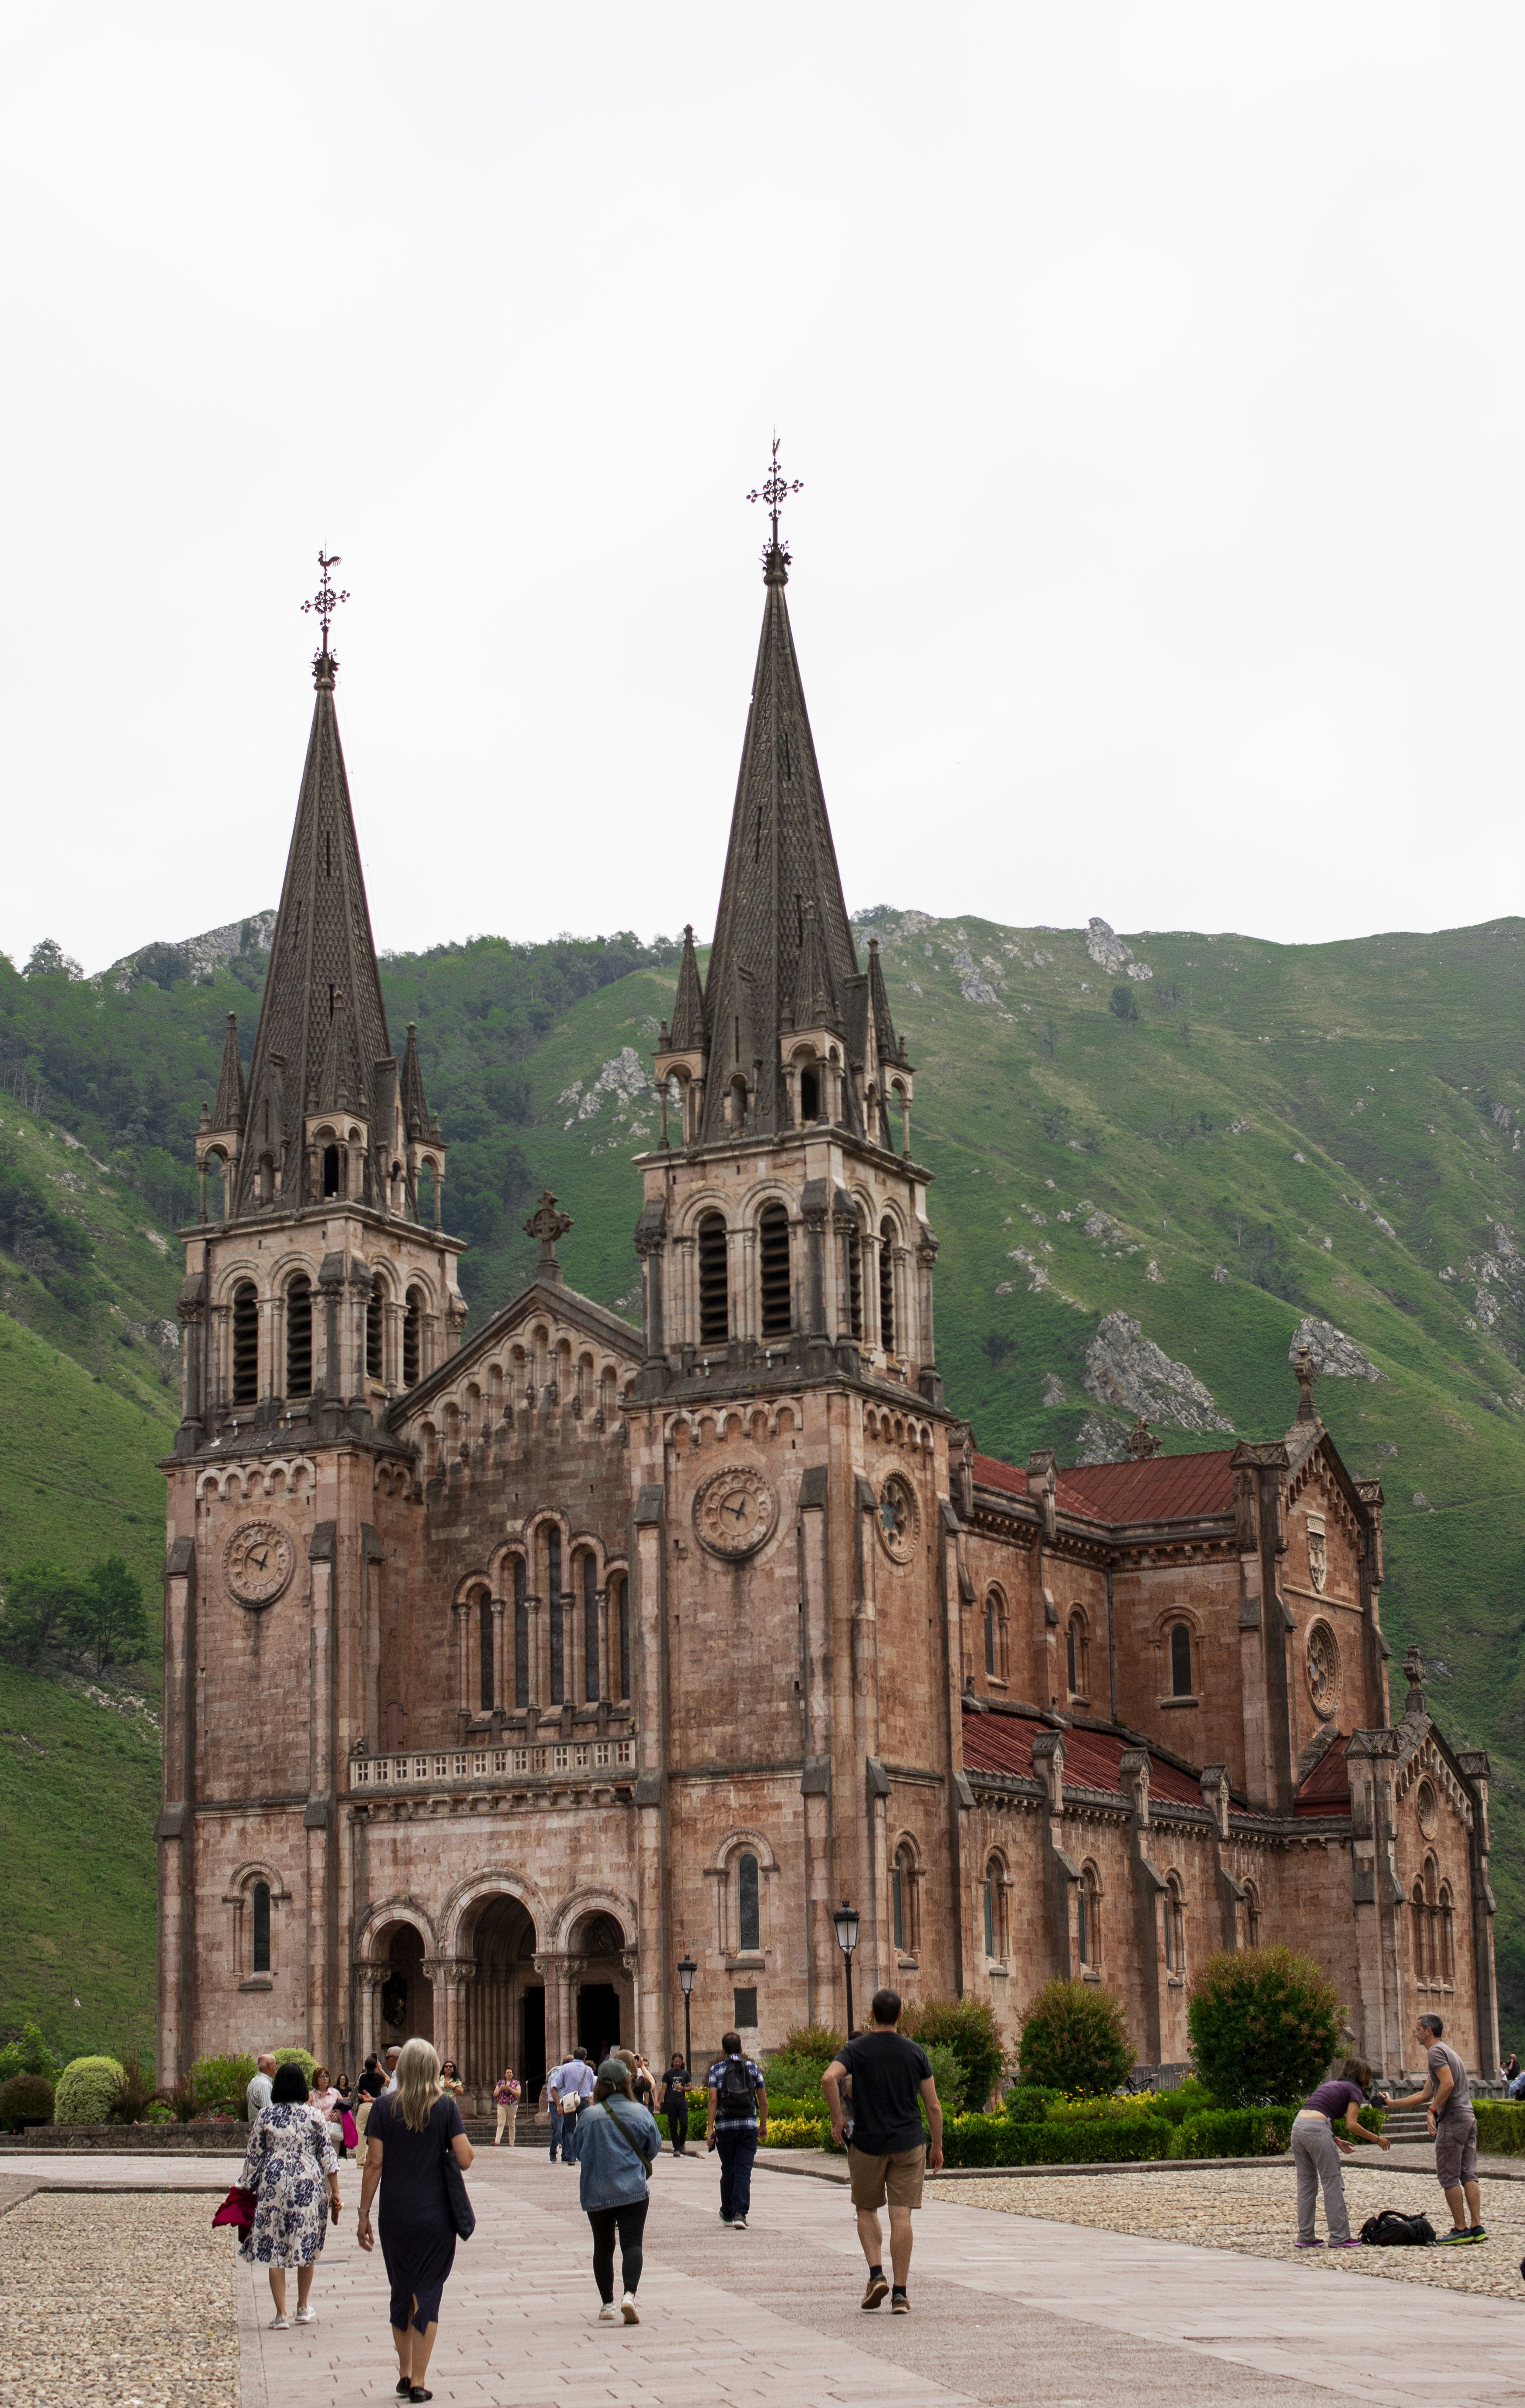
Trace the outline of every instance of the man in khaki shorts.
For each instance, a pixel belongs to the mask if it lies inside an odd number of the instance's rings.
[[[842,2145],[848,2129],[840,2086],[850,2076],[852,2090],[849,2156],[852,2198],[869,2273],[862,2309],[876,2310],[889,2288],[883,2272],[880,2209],[889,2204],[893,2314],[908,2313],[907,2279],[913,2246],[912,2212],[921,2205],[928,2148],[921,2117],[921,2101],[926,2102],[933,2172],[942,2166],[942,2115],[929,2060],[920,2045],[902,2037],[896,2028],[902,2009],[899,1995],[886,1987],[876,1992],[870,2003],[872,2029],[848,2041],[822,2076],[835,2140]]]
[[[1443,2245],[1475,2244],[1489,2238],[1481,2220],[1477,2164],[1477,2134],[1468,2076],[1461,2057],[1444,2042],[1441,2017],[1429,2013],[1417,2018],[1417,2036],[1427,2054],[1427,2080],[1423,2091],[1389,2102],[1394,2105],[1426,2104],[1429,2126],[1435,2142],[1435,2169],[1452,2216],[1452,2229],[1440,2237]]]

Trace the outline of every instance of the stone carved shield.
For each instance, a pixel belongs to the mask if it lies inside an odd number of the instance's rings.
[[[1325,1529],[1322,1524],[1315,1524],[1310,1521],[1307,1537],[1310,1577],[1315,1590],[1322,1595],[1326,1584],[1328,1570],[1327,1544]]]

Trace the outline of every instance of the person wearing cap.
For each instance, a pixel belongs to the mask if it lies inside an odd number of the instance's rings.
[[[591,2101],[576,2118],[563,2150],[580,2168],[580,2200],[592,2230],[594,2273],[600,2299],[599,2322],[640,2323],[637,2295],[642,2265],[642,2240],[649,2200],[649,2174],[661,2148],[661,2132],[651,2114],[633,2100],[629,2068],[620,2057],[611,2057],[598,2065]],[[617,2311],[614,2304],[613,2267],[616,2234],[621,2251],[622,2301]]]

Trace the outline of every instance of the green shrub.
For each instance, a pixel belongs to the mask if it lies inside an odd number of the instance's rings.
[[[0,2083],[17,2073],[39,2074],[55,2085],[65,2061],[56,2056],[36,2023],[28,2022],[23,2025],[21,2038],[0,2046]]]
[[[836,2057],[843,2043],[842,2034],[834,2028],[822,2026],[793,2027],[785,2035],[779,2055],[797,2057],[818,2064],[821,2071]]]
[[[1210,1955],[1193,1985],[1188,2010],[1188,2027],[1198,2072],[1220,2108],[1230,2109],[1302,2099],[1316,2086],[1338,2051],[1346,2018],[1335,1989],[1314,1958],[1279,1947]]]
[[[77,2057],[65,2067],[57,2086],[54,2106],[55,2122],[66,2126],[94,2126],[107,2124],[123,2077],[123,2068],[116,2058],[103,2056]]]
[[[278,2068],[289,2064],[295,2064],[301,2069],[305,2080],[310,2089],[318,2060],[309,2051],[298,2046],[285,2046],[273,2050],[271,2054]]]
[[[0,2083],[0,2127],[25,2119],[52,2121],[54,2110],[54,2087],[44,2074],[18,2071]]]
[[[982,2000],[964,1999],[931,1999],[907,2009],[899,2027],[907,2037],[919,2042],[930,2054],[934,2047],[951,2051],[959,2070],[957,2093],[945,2090],[940,2078],[938,2093],[945,2107],[971,2113],[981,2112],[1006,2071],[1006,2052],[992,2008]]]
[[[1119,2119],[1061,2123],[1051,2120],[1014,2123],[1006,2115],[974,2115],[953,2118],[944,2129],[944,2159],[949,2166],[1065,2164],[1147,2161],[1171,2154],[1172,2128],[1160,2119],[1141,2115]]]
[[[1067,2094],[1111,2094],[1126,2077],[1134,2060],[1118,2000],[1096,1985],[1076,1979],[1052,1981],[1037,1993],[1022,2018],[1020,2055],[1022,2082],[1052,2086]]]
[[[205,2112],[223,2107],[242,2118],[245,2112],[245,2093],[257,2070],[252,2054],[238,2053],[230,2055],[215,2055],[199,2057],[191,2066],[189,2079],[191,2090],[197,2108]]]
[[[1057,2089],[1023,2082],[1014,2086],[1007,2095],[1005,2105],[1006,2115],[1013,2123],[1041,2123],[1046,2118],[1050,2106],[1058,2102],[1064,2095]]]
[[[777,2148],[820,2147],[823,2125],[821,2120],[803,2117],[774,2117],[770,2113],[767,2133],[763,2137],[762,2145]]]
[[[1150,2110],[1173,2125],[1179,2125],[1190,2116],[1211,2111],[1216,2103],[1210,2091],[1196,2079],[1189,2079],[1174,2090],[1137,2095],[1148,2101]]]
[[[1475,2098],[1473,2101],[1476,2117],[1479,2148],[1489,2153],[1513,2155],[1525,2154],[1525,2103]]]
[[[155,2097],[149,2104],[141,2119],[145,2124],[155,2125],[166,2124],[176,2120],[175,2112],[168,2100]]]
[[[793,2054],[778,2053],[764,2060],[762,2067],[770,2102],[776,2098],[810,2098],[823,2100],[822,2075],[830,2059],[816,2060]]]
[[[1048,2120],[1057,2123],[1125,2122],[1154,2116],[1162,2122],[1169,2119],[1158,2117],[1158,2101],[1145,2095],[1129,2098],[1106,2095],[1070,2100],[1056,2100],[1049,2109]]]
[[[1173,2131],[1171,2154],[1184,2157],[1273,2156],[1286,2151],[1289,2145],[1290,2128],[1296,2110],[1290,2107],[1263,2107],[1213,2110],[1191,2116]]]

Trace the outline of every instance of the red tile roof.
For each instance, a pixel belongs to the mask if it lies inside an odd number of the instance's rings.
[[[1348,1813],[1351,1808],[1349,1779],[1345,1761],[1348,1735],[1341,1735],[1328,1749],[1302,1784],[1297,1795],[1295,1812],[1303,1815],[1335,1815]]]
[[[1229,1513],[1232,1509],[1231,1451],[1216,1451],[1058,1470],[1057,1503],[1064,1511],[1105,1523],[1119,1524],[1189,1519]],[[972,1461],[975,1484],[1021,1497],[1029,1493],[1027,1472],[978,1453]]]
[[[1032,1743],[1038,1733],[1049,1727],[1036,1718],[967,1711],[962,1715],[964,1760],[969,1769],[1030,1776],[1033,1770]],[[1119,1795],[1124,1790],[1119,1768],[1121,1753],[1137,1743],[1120,1733],[1067,1728],[1063,1732],[1066,1783]],[[1200,1783],[1176,1767],[1151,1754],[1150,1779],[1151,1796],[1167,1801],[1201,1805]]]

